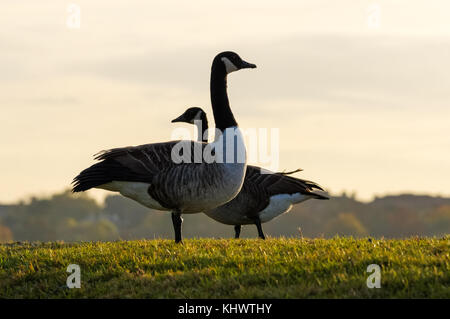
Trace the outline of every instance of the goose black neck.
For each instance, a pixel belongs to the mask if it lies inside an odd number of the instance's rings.
[[[208,123],[206,113],[203,113],[201,117],[201,129],[202,127],[201,138],[202,142],[208,142],[208,137],[205,133],[208,129]]]
[[[210,86],[211,100],[213,111],[216,128],[224,131],[226,128],[238,126],[230,107],[227,92],[227,77],[224,65],[220,60],[215,60],[212,65]]]

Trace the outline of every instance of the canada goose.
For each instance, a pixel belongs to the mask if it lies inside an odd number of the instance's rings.
[[[312,198],[324,200],[329,198],[322,188],[314,182],[286,176],[299,170],[286,173],[274,173],[255,166],[248,165],[242,189],[238,195],[232,200],[223,205],[210,210],[204,211],[206,215],[224,224],[235,225],[235,238],[239,238],[241,229],[241,225],[251,224],[255,224],[260,238],[265,239],[261,224],[267,222],[280,215],[289,211],[293,205],[307,200]],[[200,107],[193,107],[188,109],[180,116],[171,122],[183,122],[193,124],[197,126],[199,141],[207,142],[207,138],[208,123],[206,114]]]
[[[255,68],[256,65],[243,61],[236,53],[228,51],[218,54],[213,61],[211,71],[210,91],[212,105],[216,126],[221,132],[212,144],[190,141],[173,141],[110,149],[96,154],[95,159],[100,161],[80,173],[73,181],[73,192],[85,191],[91,188],[98,188],[116,192],[134,200],[147,207],[159,210],[172,211],[172,218],[175,234],[175,242],[182,242],[181,229],[182,221],[181,214],[194,213],[210,210],[231,200],[237,195],[242,186],[246,168],[246,152],[242,135],[230,107],[227,94],[227,75],[234,71],[247,68]],[[212,154],[207,159],[205,154]],[[236,143],[227,143],[232,140]]]

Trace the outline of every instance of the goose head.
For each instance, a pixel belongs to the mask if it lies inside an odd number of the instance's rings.
[[[213,64],[213,68],[216,67],[223,71],[226,74],[243,69],[250,68],[256,68],[256,65],[245,61],[236,53],[231,51],[226,51],[218,54],[214,59]]]
[[[204,121],[206,118],[206,113],[199,107],[191,107],[186,110],[183,114],[176,118],[171,121],[172,123],[181,122],[187,123],[190,124],[194,124],[196,120],[199,121]]]

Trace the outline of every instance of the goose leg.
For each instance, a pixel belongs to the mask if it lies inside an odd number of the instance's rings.
[[[235,234],[235,239],[238,239],[240,236],[241,229],[241,225],[236,225],[234,226]]]
[[[255,222],[256,227],[257,227],[259,238],[264,239],[265,239],[265,236],[263,232],[261,223],[259,219],[258,218]]]
[[[177,212],[172,212],[172,220],[175,233],[175,241],[176,243],[180,243],[182,240],[182,236],[181,232],[182,224],[183,220],[181,216],[181,213]]]

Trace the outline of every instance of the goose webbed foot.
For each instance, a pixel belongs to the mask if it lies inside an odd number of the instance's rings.
[[[262,227],[261,222],[259,219],[255,221],[255,224],[257,228],[259,237],[260,238],[264,240],[265,238],[265,237]]]
[[[236,225],[234,226],[235,234],[235,239],[238,239],[240,236],[241,229],[241,225]]]
[[[181,213],[177,212],[172,212],[172,220],[175,233],[175,243],[182,243],[182,231],[181,233],[183,218],[182,220]]]

